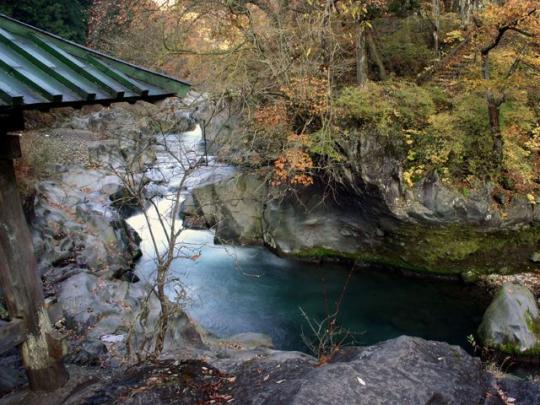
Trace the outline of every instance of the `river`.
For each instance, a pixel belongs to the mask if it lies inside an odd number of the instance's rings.
[[[488,303],[481,289],[456,283],[406,277],[379,267],[352,271],[344,266],[330,263],[311,264],[278,257],[263,247],[238,247],[215,245],[212,231],[184,230],[181,236],[181,249],[184,257],[175,260],[170,271],[168,292],[171,299],[181,302],[194,320],[218,337],[226,337],[245,332],[257,332],[269,335],[277,349],[307,351],[301,335],[309,335],[308,324],[300,309],[313,321],[321,320],[335,311],[335,302],[342,298],[338,319],[340,324],[349,331],[355,344],[368,345],[405,334],[460,345],[470,351],[467,336],[475,332]],[[157,203],[159,213],[170,218],[172,201],[167,195],[174,195],[183,168],[164,153],[158,154],[158,162],[154,175],[156,191],[164,195]],[[152,279],[155,268],[155,253],[150,238],[148,224],[141,213],[127,220],[141,236],[143,256],[137,265],[136,272],[140,277]],[[181,150],[185,163],[202,152],[200,128],[181,135],[168,135],[170,144]],[[202,182],[231,175],[235,169],[217,163],[209,158],[209,166],[202,168],[189,178],[183,195],[189,192],[189,188]],[[157,240],[163,242],[165,237],[158,224],[158,216],[152,206],[147,211]]]

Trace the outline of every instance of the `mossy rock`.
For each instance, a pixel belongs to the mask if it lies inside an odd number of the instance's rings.
[[[385,236],[384,242],[375,247],[354,251],[344,251],[328,246],[318,246],[293,252],[293,256],[306,260],[332,258],[381,265],[436,276],[450,276],[461,277],[464,281],[473,282],[484,274],[510,274],[537,270],[538,265],[530,260],[531,255],[537,248],[540,238],[540,229],[536,227],[528,227],[518,230],[484,231],[476,227],[461,225],[450,225],[434,227],[407,224]]]
[[[392,236],[393,242],[387,250],[387,255],[397,257],[402,261],[422,271],[451,274],[472,275],[476,277],[482,274],[509,274],[536,270],[537,266],[529,260],[532,251],[533,253],[540,240],[540,229],[536,227],[526,227],[515,230],[504,230],[486,231],[478,227],[463,225],[451,225],[436,227],[428,227],[408,225],[402,228]]]
[[[484,314],[483,320],[478,330],[478,334],[483,345],[504,353],[523,356],[540,355],[540,314],[534,295],[525,287],[517,284],[507,283],[501,288]]]

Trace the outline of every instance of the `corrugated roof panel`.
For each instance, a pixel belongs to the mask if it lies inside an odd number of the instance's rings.
[[[153,100],[174,95],[182,96],[186,94],[190,86],[185,82],[129,64],[12,19],[0,14],[0,111],[10,108],[36,108],[78,104],[105,103],[124,100],[135,101],[139,99]]]
[[[0,55],[3,62],[38,86],[44,89],[48,92],[54,95],[63,95],[63,101],[74,101],[80,98],[79,96],[42,70],[38,68],[29,61],[18,54],[4,44],[0,42]],[[12,81],[18,80],[16,77],[12,76]]]
[[[94,77],[101,80],[101,81],[109,86],[117,92],[123,92],[125,97],[136,97],[137,94],[124,87],[119,83],[115,81],[98,70],[90,65],[87,65],[83,68],[87,71]]]
[[[12,96],[20,96],[21,94],[25,94],[24,99],[24,103],[33,104],[45,103],[49,101],[44,97],[39,94],[34,92],[23,84],[17,81],[12,80],[7,73],[0,70],[0,89],[1,89],[7,92]]]
[[[49,100],[37,93],[34,93],[33,91],[17,81],[11,79],[8,74],[0,70],[0,88],[6,92],[12,97],[16,97],[22,94],[26,94],[23,102],[32,104],[41,103],[45,103]]]

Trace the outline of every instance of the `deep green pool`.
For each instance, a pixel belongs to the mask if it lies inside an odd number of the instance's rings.
[[[300,336],[307,325],[300,311],[301,307],[312,320],[321,320],[334,311],[335,302],[342,293],[351,270],[334,264],[313,265],[280,258],[263,248],[238,248],[214,245],[212,232],[186,230],[181,234],[185,244],[183,253],[188,256],[202,254],[197,260],[177,259],[171,268],[169,295],[173,300],[177,294],[175,278],[185,287],[186,296],[181,300],[193,318],[208,330],[221,337],[225,337],[244,332],[258,332],[270,335],[277,349],[307,350]],[[345,292],[339,316],[340,323],[354,334],[355,344],[368,345],[404,334],[458,344],[470,350],[466,337],[475,331],[488,304],[486,298],[481,290],[454,283],[407,278],[384,269],[356,271],[352,274]],[[142,238],[141,250],[145,254],[137,266],[139,276],[151,278],[155,267],[149,227],[143,215],[139,213],[128,220]],[[167,135],[163,140],[175,146],[169,150],[184,150],[185,157],[202,152],[200,127],[181,135]],[[165,153],[157,153],[157,178],[163,176],[172,195],[176,193],[174,188],[182,177],[182,168]],[[163,244],[165,237],[156,211],[149,207],[147,212],[157,244]],[[163,198],[156,203],[163,218],[172,218],[174,202],[169,198]],[[214,179],[235,170],[212,161],[207,172]],[[202,173],[191,174],[188,183],[194,186],[209,179]]]
[[[177,259],[170,275],[183,283],[187,294],[186,306],[191,316],[208,330],[222,338],[245,332],[258,332],[270,335],[277,349],[306,350],[301,335],[307,324],[300,311],[300,306],[312,319],[321,320],[334,310],[334,304],[342,293],[350,272],[348,268],[333,264],[308,264],[280,258],[263,248],[236,248],[213,245],[211,232],[185,231],[185,241],[193,244],[193,254],[202,253],[197,260]],[[343,296],[339,318],[340,323],[353,333],[356,344],[367,345],[405,334],[458,344],[469,350],[466,337],[475,331],[488,303],[481,290],[460,284],[403,277],[396,273],[381,269],[355,271],[351,276]],[[150,273],[154,263],[143,259],[138,268],[139,273]],[[175,295],[173,281],[170,291],[171,298]]]

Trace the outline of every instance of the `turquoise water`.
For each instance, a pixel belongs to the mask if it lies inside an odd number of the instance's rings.
[[[243,248],[212,245],[212,233],[200,231],[185,231],[184,240],[192,246],[183,252],[189,256],[201,254],[197,259],[177,259],[171,270],[170,296],[175,297],[175,277],[184,285],[186,295],[183,300],[190,315],[209,331],[223,338],[242,332],[260,332],[271,336],[276,348],[307,351],[301,337],[308,324],[301,314],[300,307],[314,320],[321,320],[334,311],[334,303],[343,295],[339,318],[339,323],[353,333],[355,344],[368,345],[405,334],[457,344],[469,350],[466,337],[475,331],[488,304],[480,290],[454,283],[407,278],[383,269],[354,271],[347,282],[351,270],[335,264],[308,264],[281,258],[261,247]],[[139,272],[151,272],[153,261],[143,262],[139,266]]]
[[[262,247],[245,248],[214,245],[212,232],[187,230],[181,234],[183,243],[178,254],[185,257],[177,259],[171,268],[168,293],[171,299],[180,301],[195,320],[208,330],[220,337],[228,337],[239,333],[252,332],[264,333],[272,337],[276,349],[307,350],[301,338],[303,330],[307,330],[307,322],[301,313],[300,308],[313,320],[322,320],[335,310],[335,303],[343,293],[343,299],[338,318],[341,325],[352,333],[356,344],[367,345],[405,334],[458,344],[470,350],[466,337],[475,331],[488,304],[481,290],[454,283],[407,278],[384,269],[355,271],[350,277],[351,269],[333,264],[312,265],[278,257]],[[141,235],[143,256],[136,269],[140,277],[153,279],[155,253],[150,234],[150,228],[160,251],[165,247],[166,235],[157,214],[168,224],[179,215],[173,211],[175,190],[182,176],[182,168],[166,153],[158,153],[155,177],[167,181],[163,198],[157,201],[157,212],[152,207],[147,210],[148,222],[141,213],[132,217],[127,221]],[[186,163],[201,150],[201,130],[197,128],[191,132],[179,135],[168,135],[165,139],[169,143],[169,150],[178,150]],[[212,179],[229,176],[234,169],[213,163],[190,176],[186,183],[188,189]]]

